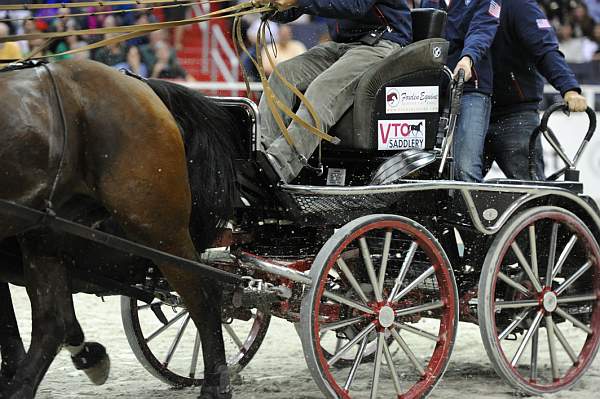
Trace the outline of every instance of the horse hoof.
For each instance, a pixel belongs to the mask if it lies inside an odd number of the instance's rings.
[[[71,356],[73,363],[78,370],[82,370],[86,374],[90,381],[96,385],[102,385],[107,381],[110,371],[110,359],[103,345],[95,342],[86,342],[80,352],[73,356]]]
[[[198,399],[231,399],[233,394],[228,369],[226,365],[221,365],[216,368],[216,373],[205,375],[205,379],[201,389],[201,393]]]

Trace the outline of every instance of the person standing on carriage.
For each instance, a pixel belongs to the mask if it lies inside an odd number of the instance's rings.
[[[483,158],[485,139],[488,128],[491,105],[492,83],[492,67],[490,50],[499,22],[502,0],[422,0],[420,8],[434,8],[446,11],[448,15],[445,37],[449,42],[448,65],[456,75],[461,68],[465,73],[465,83],[460,112],[454,136],[453,153],[454,177],[458,180],[477,182],[483,181]]]
[[[556,33],[535,0],[503,0],[500,25],[492,47],[494,80],[494,94],[492,98],[492,112],[485,150],[487,169],[495,160],[507,178],[529,180],[528,158],[530,136],[539,123],[538,105],[542,98],[544,84],[542,76],[562,95],[570,111],[578,112],[585,111],[587,104],[576,79],[559,48]],[[538,137],[536,156],[536,174],[544,177],[544,164],[540,137]]]
[[[410,10],[405,0],[255,0],[259,4],[273,4],[280,10],[269,17],[272,21],[284,23],[290,22],[305,14],[327,18],[331,40],[313,47],[303,54],[277,65],[277,70],[294,86],[305,93],[306,98],[314,107],[321,123],[320,129],[325,132],[335,124],[352,104],[354,91],[364,72],[394,51],[410,43],[412,39]],[[264,94],[259,105],[261,120],[260,129],[263,149],[281,181],[289,183],[297,176],[319,144],[319,138],[282,114],[295,148],[291,147],[282,134],[270,109]],[[295,95],[276,74],[270,74],[269,83],[275,95],[289,108],[293,108]],[[309,123],[313,121],[307,108],[302,103],[295,114]]]

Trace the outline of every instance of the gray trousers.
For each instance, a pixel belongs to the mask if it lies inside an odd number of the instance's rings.
[[[277,69],[289,82],[303,92],[314,108],[321,121],[321,128],[325,133],[337,122],[353,103],[354,93],[359,80],[363,73],[395,50],[400,48],[399,44],[386,40],[382,40],[373,47],[359,43],[344,43],[328,42],[315,46],[304,53],[278,65]],[[309,158],[318,146],[320,139],[282,113],[282,117],[294,142],[297,153],[290,146],[281,133],[269,108],[264,95],[259,104],[261,141],[262,149],[274,157],[279,165],[274,165],[282,179],[289,183],[298,175],[304,165],[300,157]],[[273,72],[268,80],[275,95],[290,108],[294,106],[295,96]],[[315,124],[303,103],[295,114],[311,124]]]

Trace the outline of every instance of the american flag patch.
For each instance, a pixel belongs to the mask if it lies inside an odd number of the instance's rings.
[[[536,19],[536,22],[539,29],[548,29],[552,28],[548,20],[546,19]]]
[[[500,18],[501,6],[493,0],[491,0],[490,3],[489,10],[488,8],[488,13],[492,16],[496,18]]]

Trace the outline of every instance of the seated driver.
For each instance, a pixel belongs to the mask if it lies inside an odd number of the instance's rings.
[[[283,23],[293,21],[305,13],[328,18],[329,33],[332,40],[315,46],[304,53],[280,64],[276,68],[291,84],[303,92],[316,111],[321,123],[320,129],[326,133],[352,105],[354,92],[360,78],[365,71],[394,51],[410,43],[412,38],[410,10],[405,0],[256,0],[261,4],[273,3],[279,10],[269,19]],[[294,150],[282,135],[263,94],[259,106],[261,121],[260,129],[263,149],[281,180],[288,183],[296,177],[319,144],[320,138],[302,127],[282,113],[282,117],[288,127],[288,131],[294,143]],[[275,74],[271,74],[269,80],[273,92],[289,109],[294,105],[295,95]],[[315,124],[303,103],[295,114],[309,123]]]

